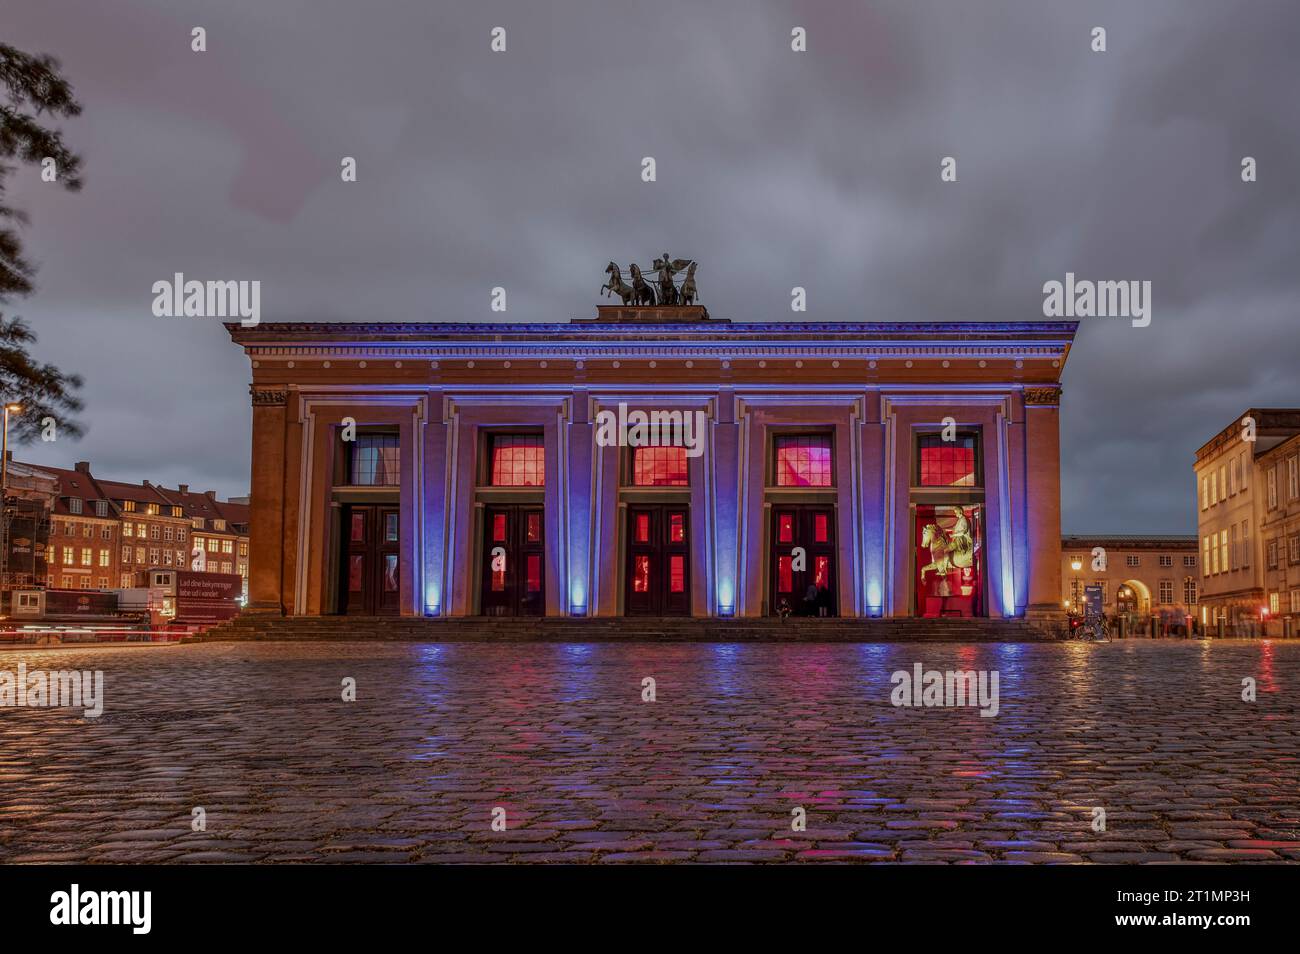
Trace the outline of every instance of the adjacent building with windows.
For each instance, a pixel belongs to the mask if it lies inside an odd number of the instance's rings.
[[[1061,545],[1062,569],[1062,604],[1072,613],[1081,613],[1084,587],[1095,584],[1102,587],[1103,611],[1108,616],[1126,616],[1132,632],[1147,631],[1153,618],[1164,631],[1186,627],[1186,617],[1198,618],[1201,574],[1197,539],[1194,535],[1154,536],[1109,536],[1064,536]]]
[[[1062,616],[1058,411],[1060,375],[1076,330],[1075,322],[828,323],[729,322],[699,308],[601,306],[595,319],[540,324],[294,323],[226,326],[250,359],[252,371],[252,542],[249,610],[283,614],[760,616],[782,612],[853,616]],[[679,428],[679,440],[644,440],[660,426]]]
[[[11,465],[22,473],[40,473],[50,485],[49,518],[42,559],[36,564],[45,574],[22,575],[21,553],[11,553],[9,571],[11,586],[28,585],[62,589],[116,589],[148,586],[150,569],[200,567],[209,572],[248,574],[248,505],[218,501],[214,491],[194,495],[185,484],[174,490],[146,482],[135,484],[95,478],[88,462],[78,462],[72,470],[15,463]]]
[[[1222,618],[1225,632],[1234,635],[1294,635],[1300,610],[1300,558],[1300,542],[1292,543],[1300,533],[1300,476],[1296,472],[1300,443],[1300,409],[1250,409],[1246,410],[1197,451],[1195,466],[1198,496],[1198,531],[1202,560],[1202,621],[1216,630]]]

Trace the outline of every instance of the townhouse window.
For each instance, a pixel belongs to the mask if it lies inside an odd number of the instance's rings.
[[[1222,572],[1228,572],[1229,558],[1229,537],[1227,529],[1220,531],[1220,564],[1222,568]]]
[[[136,523],[136,536],[140,539],[144,539],[146,535],[146,525],[143,523]]]
[[[1238,455],[1241,461],[1241,489],[1244,493],[1248,486],[1250,470],[1252,465],[1251,459],[1245,451]]]
[[[160,530],[159,526],[155,524],[150,526],[150,539],[155,541],[160,539]]]
[[[1242,564],[1243,568],[1248,568],[1251,564],[1251,552],[1249,526],[1249,521],[1244,520],[1240,523],[1243,546]]]
[[[163,539],[168,542],[172,541],[174,536],[173,529],[169,524],[163,531]]]
[[[1173,563],[1173,559],[1172,555],[1163,554],[1159,556],[1159,567],[1172,567]]]
[[[1226,465],[1220,465],[1218,472],[1220,492],[1220,500],[1227,500],[1227,486]]]
[[[689,486],[687,448],[677,446],[666,446],[660,447],[642,446],[632,448],[632,482],[634,486]]]
[[[123,523],[123,536],[127,538],[133,537],[133,524],[129,522]]]
[[[176,550],[176,565],[184,565],[185,558],[184,551],[180,550]]]
[[[163,563],[168,566],[173,565],[173,551],[169,550],[165,550],[163,553]]]
[[[539,433],[528,433],[514,434],[502,433],[488,435],[489,484],[493,486],[512,487],[541,487],[545,485],[545,459],[544,436]]]
[[[183,517],[183,508],[180,506],[173,506],[171,509],[171,515],[174,517]]]
[[[110,526],[105,526],[101,528],[101,540],[111,540],[112,536],[112,530]]]
[[[125,512],[135,512],[136,508],[135,502],[130,500],[125,500],[121,502],[122,510]]]
[[[108,567],[110,564],[110,551],[106,549],[99,549],[99,567]]]
[[[1290,614],[1300,614],[1300,589],[1292,589],[1289,594],[1290,600]]]
[[[68,501],[69,512],[73,514],[83,514],[83,502],[81,498],[69,498]]]
[[[1275,616],[1280,612],[1280,594],[1275,591],[1269,594],[1269,609],[1271,614]]]
[[[228,561],[222,561],[221,566],[221,572],[227,574],[231,573],[232,564]]]
[[[1203,575],[1208,576],[1211,572],[1211,553],[1210,536],[1205,536],[1202,541],[1203,557],[1202,565]]]
[[[128,546],[123,546],[122,549],[121,556],[122,562],[127,563],[131,562],[132,548]]]
[[[248,542],[240,542],[239,546],[238,551],[240,557],[247,557],[248,553]]]
[[[233,541],[225,538],[222,542],[222,552],[228,554],[233,553]]]
[[[103,589],[107,589],[109,581],[108,577],[98,577],[97,582],[98,588]]]
[[[1268,569],[1278,569],[1278,549],[1276,540],[1268,540],[1266,547],[1266,563]]]
[[[1184,578],[1184,604],[1190,607],[1196,604],[1198,599],[1198,590],[1195,578],[1190,576]]]
[[[216,538],[208,538],[206,542],[206,550],[213,553],[219,552],[219,545],[220,541]]]
[[[1277,505],[1277,478],[1276,467],[1270,467],[1267,472],[1266,477],[1267,499],[1267,505],[1268,509],[1275,509]]]
[[[95,512],[98,517],[108,517],[108,504],[107,500],[97,500],[95,503]]]
[[[187,531],[182,528],[177,528],[176,533],[176,542],[181,543],[185,543],[187,536]]]
[[[833,487],[832,463],[833,457],[831,434],[791,434],[775,436],[773,440],[774,482],[776,486],[799,487]]]
[[[1126,566],[1132,568],[1140,566],[1140,556],[1135,554],[1130,554],[1126,556]]]
[[[120,585],[122,589],[131,588],[132,582],[132,575],[129,573],[122,573],[120,576]]]
[[[1217,474],[1212,471],[1210,475],[1210,507],[1214,506],[1217,502],[1218,495]]]
[[[137,547],[135,550],[135,562],[142,564],[145,563],[145,547]]]
[[[1202,476],[1200,484],[1200,509],[1203,511],[1208,508],[1208,477]]]
[[[400,474],[400,459],[399,434],[378,433],[357,435],[353,441],[348,442],[348,483],[355,486],[398,486]]]
[[[978,439],[975,433],[958,433],[953,440],[944,441],[942,434],[923,434],[918,437],[917,442],[919,461],[919,487],[974,487],[982,485],[978,475]]]
[[[223,519],[214,519],[213,524],[213,529],[220,531],[226,531],[226,521]]]
[[[1293,565],[1300,564],[1300,534],[1289,538],[1289,562]]]
[[[89,539],[93,537],[94,530],[93,525],[89,524],[83,525],[82,534],[83,538]]]
[[[1186,568],[1194,568],[1197,564],[1197,557],[1194,555],[1184,555],[1183,560],[1183,566]]]
[[[160,561],[159,556],[159,551],[156,547],[149,550],[149,561],[151,565],[158,565]]]
[[[82,548],[81,553],[81,564],[88,567],[92,565],[93,555],[91,548]]]
[[[1293,456],[1287,459],[1288,477],[1288,499],[1293,500],[1300,496],[1300,458]]]
[[[1238,534],[1238,526],[1235,524],[1230,527],[1231,535],[1231,569],[1235,571],[1240,567],[1239,545]]]
[[[204,519],[201,517],[192,518],[191,526],[195,529],[199,529],[200,530],[204,529]]]
[[[1159,603],[1163,605],[1168,605],[1174,602],[1173,596],[1174,586],[1172,580],[1162,579],[1158,585],[1158,593]]]
[[[1229,496],[1234,496],[1237,492],[1240,468],[1240,461],[1234,458],[1230,463],[1228,478],[1228,490]]]
[[[149,515],[159,515],[159,505],[154,503],[146,504],[146,513]]]

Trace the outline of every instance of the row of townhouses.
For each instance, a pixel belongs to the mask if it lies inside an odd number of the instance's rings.
[[[193,492],[185,483],[171,489],[148,482],[128,483],[95,477],[88,462],[79,462],[70,470],[9,460],[6,468],[7,528],[2,571],[4,588],[43,587],[53,589],[116,589],[148,586],[148,570],[171,567],[240,575],[248,580],[249,510],[246,500],[218,500],[215,491]]]

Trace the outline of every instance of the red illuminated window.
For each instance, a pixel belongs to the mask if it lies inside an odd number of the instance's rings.
[[[366,514],[362,511],[353,511],[351,515],[351,520],[350,541],[360,543],[366,540],[365,524]]]
[[[830,435],[789,435],[775,437],[775,477],[777,486],[804,486],[827,487],[832,486],[832,456]]]
[[[669,519],[669,543],[681,543],[685,542],[685,531],[684,514],[680,513],[671,513]]]
[[[649,515],[644,513],[638,513],[635,519],[635,542],[641,543],[645,543],[649,541]]]
[[[783,543],[789,543],[793,542],[793,515],[788,513],[782,513],[778,515],[778,542]]]
[[[680,555],[671,555],[670,560],[669,579],[671,592],[676,593],[684,592],[685,588],[685,571],[684,556]]]
[[[818,588],[829,587],[829,557],[825,556],[817,556],[815,559],[815,583]]]
[[[918,440],[920,486],[979,486],[976,476],[976,436],[959,434],[953,441],[944,441],[941,435],[921,435]]]
[[[633,449],[633,484],[637,486],[689,486],[686,447],[669,447],[637,447]]]
[[[633,581],[633,593],[645,593],[649,592],[650,576],[650,559],[648,555],[636,555],[634,559]]]
[[[793,578],[792,557],[788,556],[780,556],[778,559],[778,586],[777,588],[779,593],[793,593]]]
[[[538,554],[529,554],[526,558],[526,572],[525,576],[526,588],[527,592],[536,592],[540,591],[541,583],[541,556]]]
[[[814,541],[818,543],[824,543],[829,542],[829,530],[828,515],[824,513],[816,513],[814,516]]]
[[[526,542],[533,543],[541,541],[542,527],[542,515],[537,512],[531,512],[526,515],[526,525],[525,529],[526,537]]]
[[[501,434],[491,436],[490,458],[491,466],[491,486],[544,486],[545,473],[543,436],[539,434]]]
[[[507,526],[507,518],[505,514],[499,513],[493,515],[493,525],[492,538],[494,542],[503,542],[506,540]]]

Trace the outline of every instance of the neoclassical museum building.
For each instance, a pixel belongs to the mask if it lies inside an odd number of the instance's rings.
[[[252,363],[252,458],[249,611],[280,614],[661,616],[1053,616],[1062,612],[1058,412],[1061,373],[1077,327],[1075,322],[738,322],[710,317],[702,306],[639,306],[598,306],[596,317],[559,323],[270,323],[226,326]]]

